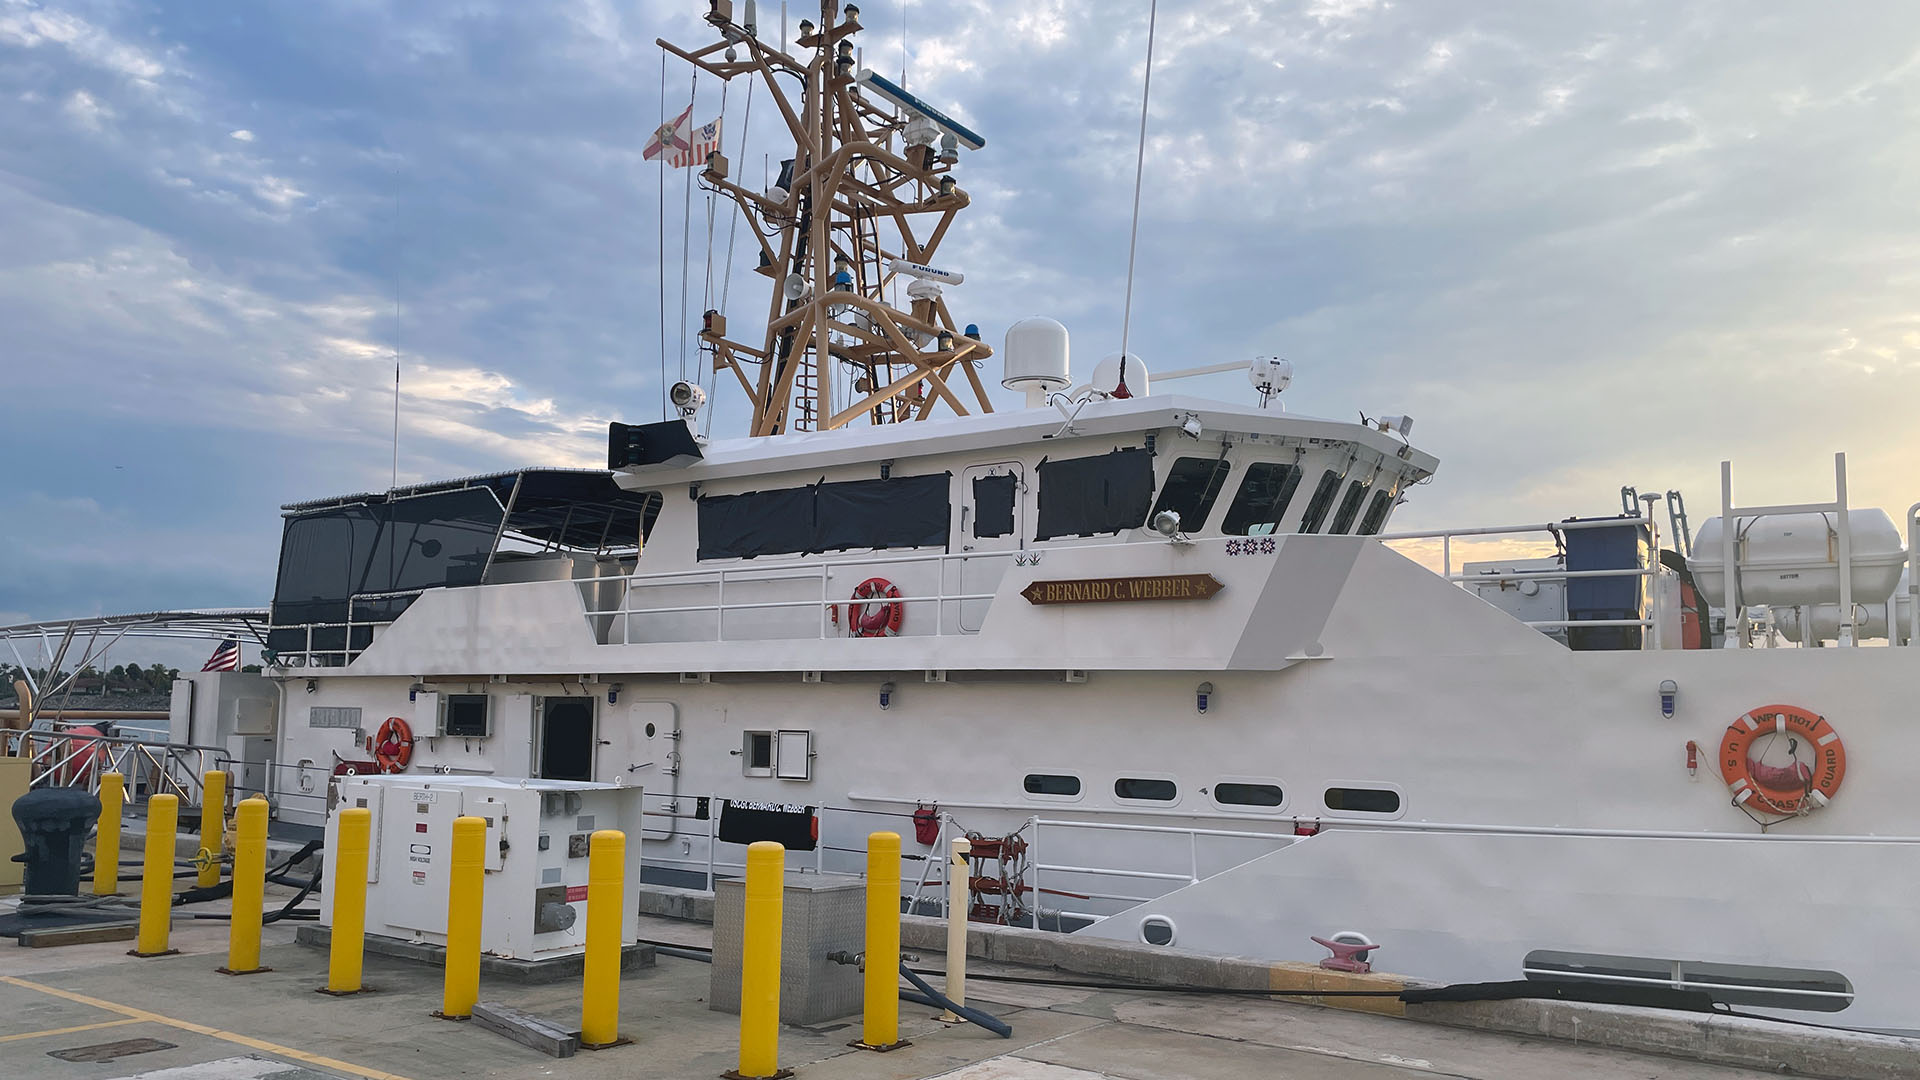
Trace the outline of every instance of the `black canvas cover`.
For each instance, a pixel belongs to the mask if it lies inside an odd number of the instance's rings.
[[[1038,467],[1040,488],[1036,541],[1065,536],[1113,533],[1144,525],[1154,494],[1152,455],[1143,448],[1125,448],[1100,456],[1044,461]]]
[[[749,844],[761,841],[770,841],[782,844],[788,850],[813,851],[818,843],[815,807],[811,806],[732,800],[723,800],[717,839],[726,843]]]
[[[502,507],[488,488],[467,488],[378,504],[345,506],[292,516],[286,520],[273,608],[273,624],[346,623],[351,596],[478,583],[502,520]],[[354,601],[353,621],[379,621],[396,617],[409,598]]]
[[[972,535],[976,538],[993,538],[1009,535],[1014,531],[1017,482],[1012,473],[974,478],[972,485],[974,512]]]
[[[729,496],[703,496],[698,503],[698,558],[707,559],[832,551],[856,548],[945,547],[950,533],[950,473],[928,475],[827,483]]]

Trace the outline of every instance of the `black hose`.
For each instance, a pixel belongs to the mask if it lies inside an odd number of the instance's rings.
[[[900,969],[902,975],[918,989],[924,997],[911,999],[924,1004],[943,1008],[969,1021],[990,1031],[1004,1039],[1012,1037],[1012,1028],[1004,1022],[982,1011],[967,1006],[954,1004],[942,994],[936,991],[913,970],[902,963]]]

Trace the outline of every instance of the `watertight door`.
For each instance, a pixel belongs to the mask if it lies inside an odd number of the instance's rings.
[[[1027,478],[1020,462],[999,462],[969,467],[962,472],[961,515],[957,548],[958,552],[1003,553],[1022,549],[1026,532]],[[957,581],[950,580],[948,584],[963,595],[991,593],[996,589],[1010,562],[1004,555],[954,559],[950,565],[957,566]],[[959,604],[959,628],[964,632],[977,632],[991,603],[986,600],[973,600]]]

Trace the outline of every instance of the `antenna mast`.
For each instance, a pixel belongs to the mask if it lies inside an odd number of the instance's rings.
[[[703,186],[732,198],[753,228],[761,250],[757,271],[773,281],[766,329],[758,345],[728,337],[724,314],[707,311],[700,336],[717,372],[732,370],[753,406],[751,435],[841,428],[864,418],[875,424],[925,419],[943,402],[956,415],[993,411],[975,364],[993,354],[972,325],[958,328],[943,298],[944,287],[961,283],[962,275],[929,265],[957,213],[970,203],[951,175],[961,148],[980,149],[985,140],[873,72],[856,70],[854,36],[862,30],[857,5],[821,0],[819,25],[802,19],[793,55],[758,39],[754,3],[743,1],[737,23],[734,0],[710,0],[707,20],[722,39],[691,53],[658,39],[660,47],[718,78],[757,78],[771,95],[796,147],[767,193],[750,190],[729,179],[729,163],[720,152],[711,153],[699,178]],[[897,274],[908,276],[909,310],[897,310],[884,299]],[[835,379],[850,379],[846,393],[835,396]]]

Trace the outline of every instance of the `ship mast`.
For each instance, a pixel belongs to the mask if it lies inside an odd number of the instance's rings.
[[[759,40],[752,3],[743,3],[737,24],[734,0],[710,0],[707,20],[722,39],[691,53],[659,39],[660,47],[724,81],[745,75],[771,96],[796,146],[768,192],[754,191],[736,182],[722,153],[709,154],[701,184],[735,200],[760,246],[758,272],[773,280],[766,330],[757,346],[728,336],[724,314],[708,311],[700,337],[717,371],[731,370],[753,405],[751,435],[840,428],[863,419],[876,424],[925,419],[943,404],[956,415],[992,411],[976,364],[993,354],[973,326],[958,328],[941,293],[962,276],[930,265],[954,218],[970,201],[951,175],[961,146],[980,148],[981,138],[872,72],[856,72],[855,37],[861,30],[858,6],[822,0],[819,26],[803,18],[793,55]],[[898,276],[907,276],[908,310],[899,310],[885,299]],[[852,380],[837,409],[834,380]]]

